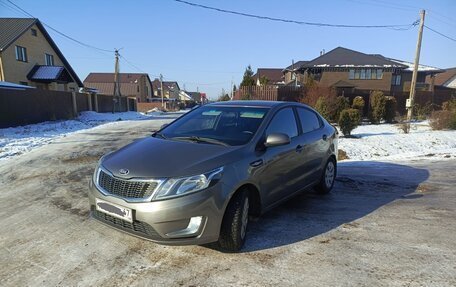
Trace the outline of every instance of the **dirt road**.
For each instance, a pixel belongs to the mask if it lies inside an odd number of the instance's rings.
[[[258,221],[251,224],[245,249],[240,254],[225,254],[211,248],[198,246],[174,247],[162,246],[127,235],[88,218],[87,186],[98,158],[104,153],[124,145],[139,137],[145,136],[165,122],[167,119],[115,123],[73,134],[21,156],[0,163],[0,270],[1,286],[131,286],[276,286],[280,284],[284,286],[456,286],[456,160],[433,162],[429,160],[403,163],[360,162],[339,163],[339,176],[334,191],[325,197],[309,193],[301,195],[264,216]]]

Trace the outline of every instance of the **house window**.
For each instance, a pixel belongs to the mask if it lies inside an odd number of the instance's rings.
[[[381,69],[377,69],[377,79],[382,79],[383,75],[383,70]]]
[[[140,88],[138,84],[137,89],[138,94],[140,92]]]
[[[366,79],[366,70],[365,69],[361,69],[360,79]]]
[[[53,55],[47,54],[46,52],[45,57],[45,65],[49,66],[53,66],[54,64],[54,60]]]
[[[366,72],[366,79],[373,79],[371,78],[372,76],[372,70],[371,69],[367,69]]]
[[[351,80],[355,78],[355,70],[354,69],[350,69],[349,72],[349,79]]]
[[[31,29],[31,32],[32,36],[37,36],[37,30],[35,29]]]
[[[355,79],[360,79],[360,70],[355,70],[354,80]]]
[[[395,86],[400,86],[401,82],[401,75],[393,75],[392,78],[392,85]]]
[[[377,69],[373,69],[372,72],[371,79],[377,79]]]
[[[296,78],[296,74],[293,72],[291,72],[291,80],[295,80]]]
[[[27,57],[26,48],[21,46],[16,46],[16,60],[18,61],[27,62]]]

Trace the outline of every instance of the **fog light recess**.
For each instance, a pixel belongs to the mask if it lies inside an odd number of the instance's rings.
[[[188,226],[184,229],[179,230],[171,232],[166,234],[167,236],[175,238],[184,237],[188,237],[196,234],[200,228],[203,218],[202,216],[197,216],[195,217],[191,217]]]

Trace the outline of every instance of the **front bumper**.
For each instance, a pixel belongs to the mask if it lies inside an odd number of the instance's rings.
[[[157,243],[169,245],[199,245],[217,241],[219,237],[220,228],[224,212],[224,199],[222,195],[227,193],[223,191],[223,185],[219,182],[212,186],[202,191],[180,197],[164,200],[148,202],[129,202],[117,197],[102,194],[91,181],[89,191],[89,197],[91,216],[101,222],[120,230],[131,234]],[[96,198],[133,210],[133,222],[126,221],[96,210]],[[191,217],[203,217],[198,229],[194,234],[187,236],[177,236],[173,235],[185,229],[189,224]]]

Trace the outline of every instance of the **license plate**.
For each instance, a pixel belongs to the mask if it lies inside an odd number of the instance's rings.
[[[127,208],[108,202],[97,199],[96,200],[96,210],[97,210],[112,216],[118,218],[125,220],[131,223],[133,222],[132,211],[131,209]]]

